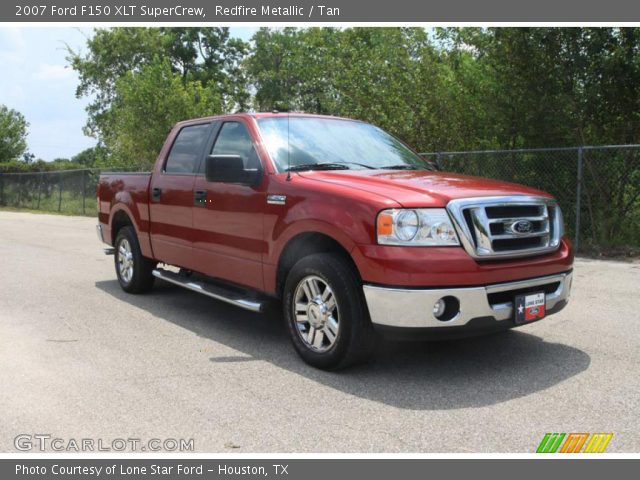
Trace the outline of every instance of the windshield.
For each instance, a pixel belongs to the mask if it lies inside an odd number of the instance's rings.
[[[432,169],[431,165],[426,162],[399,141],[379,128],[369,124],[347,120],[312,117],[281,116],[258,119],[258,124],[266,147],[279,171],[312,169],[323,167],[341,167],[345,169],[382,169],[386,168],[407,170],[424,169]]]

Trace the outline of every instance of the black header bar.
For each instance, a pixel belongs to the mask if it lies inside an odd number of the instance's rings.
[[[0,22],[61,22],[120,23],[124,22],[187,23],[285,22],[289,23],[370,22],[511,22],[564,22],[589,23],[640,22],[640,2],[621,0],[596,1],[592,0],[417,0],[194,0],[47,0],[16,0],[0,3]]]

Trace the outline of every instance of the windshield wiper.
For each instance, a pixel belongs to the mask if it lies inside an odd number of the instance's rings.
[[[379,169],[404,170],[416,170],[420,169],[419,167],[412,165],[403,164],[399,164],[397,165],[392,165],[379,167]]]
[[[284,171],[294,171],[317,170],[347,170],[350,168],[343,163],[334,163],[328,162],[326,163],[313,163],[294,165],[289,167]]]
[[[375,167],[361,163],[353,162],[337,162],[346,164],[355,165],[363,167],[367,169],[376,169],[376,167]]]
[[[433,165],[417,165],[401,164],[393,165],[378,167],[379,169],[402,170],[419,170],[436,171],[439,169]]]

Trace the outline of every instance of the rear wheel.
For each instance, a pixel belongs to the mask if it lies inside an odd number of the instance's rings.
[[[315,254],[304,258],[294,265],[287,278],[284,291],[284,302],[285,317],[294,347],[298,353],[306,362],[315,367],[328,370],[341,368],[364,361],[369,357],[374,345],[374,333],[367,310],[359,278],[351,265],[340,256],[333,254]]]
[[[117,276],[122,289],[127,292],[132,293],[142,293],[150,290],[154,283],[155,277],[151,274],[157,263],[143,256],[141,252],[139,244],[134,228],[131,226],[125,226],[120,229],[116,237],[115,246],[115,253],[114,257]]]

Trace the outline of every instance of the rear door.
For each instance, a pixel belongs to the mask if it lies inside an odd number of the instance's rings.
[[[263,289],[262,264],[262,254],[265,250],[263,230],[263,219],[266,202],[266,184],[265,179],[256,186],[207,181],[205,174],[205,163],[203,160],[196,178],[194,190],[203,200],[194,208],[194,255],[199,264],[199,271],[208,275],[257,289]],[[223,121],[214,134],[214,141],[210,142],[205,156],[209,154],[223,155],[228,154],[242,156],[246,169],[260,168],[264,172],[264,165],[259,156],[248,126],[242,118],[235,118]]]
[[[150,185],[150,200],[151,240],[155,258],[166,263],[194,270],[194,261],[192,253],[193,241],[193,228],[194,184],[196,173],[212,130],[212,122],[183,126],[177,133],[161,165],[156,167]]]

